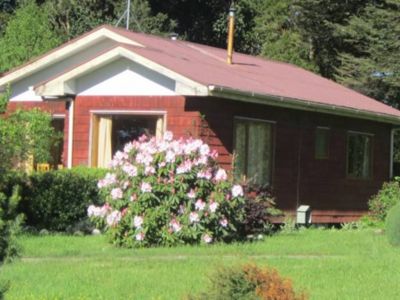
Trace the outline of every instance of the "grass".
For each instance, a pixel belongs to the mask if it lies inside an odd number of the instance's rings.
[[[291,235],[277,235],[262,242],[241,244],[168,248],[138,249],[118,249],[108,244],[103,236],[74,237],[70,236],[22,236],[19,240],[23,250],[22,257],[11,264],[3,265],[0,270],[0,280],[10,280],[11,287],[7,294],[7,299],[179,299],[190,293],[195,293],[206,288],[208,282],[207,278],[217,266],[237,264],[249,262],[276,267],[282,274],[293,279],[296,289],[305,289],[312,299],[395,299],[399,298],[400,266],[400,250],[389,245],[383,235],[379,235],[370,230],[354,231],[320,230],[303,230]]]

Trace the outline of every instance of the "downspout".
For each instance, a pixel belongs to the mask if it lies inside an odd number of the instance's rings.
[[[72,167],[73,153],[73,147],[74,125],[73,127],[74,121],[74,105],[75,99],[71,97],[68,103],[69,103],[68,113],[69,117],[68,126],[68,148],[67,153],[68,151],[67,160],[67,168],[71,169]]]
[[[300,129],[298,147],[297,168],[296,190],[296,210],[300,205],[300,197],[301,177],[301,168],[302,154],[303,134],[304,130],[302,127],[301,121],[299,125]]]
[[[394,169],[393,171],[394,161],[394,141],[395,131],[399,129],[397,128],[392,128],[390,132],[390,157],[389,174],[389,179],[392,179],[393,177]]]

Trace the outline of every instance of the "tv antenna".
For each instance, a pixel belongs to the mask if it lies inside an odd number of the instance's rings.
[[[131,0],[127,0],[127,4],[126,9],[123,14],[116,23],[114,27],[118,27],[122,20],[125,19],[126,21],[125,20],[126,29],[129,30],[130,21],[131,7]],[[140,24],[132,15],[132,18],[136,24],[140,32],[143,32],[141,28]]]

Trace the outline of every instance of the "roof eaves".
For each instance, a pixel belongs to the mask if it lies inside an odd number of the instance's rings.
[[[209,85],[209,92],[210,96],[220,97],[247,102],[288,108],[300,110],[312,111],[322,113],[330,114],[363,119],[397,125],[400,125],[400,116],[398,116],[380,113],[340,106],[331,105],[309,101],[303,99],[299,99],[267,94],[262,94],[233,89],[226,87]]]
[[[116,43],[125,43],[134,46],[144,47],[144,46],[131,39],[130,39],[111,29],[110,26],[102,25],[84,34],[61,45],[39,56],[32,59],[26,63],[19,66],[3,74],[0,78],[0,86],[13,82],[21,77],[25,77],[39,69],[45,67],[55,60],[59,60],[61,57],[65,56],[79,48],[91,43],[91,38],[86,43],[86,40],[90,37],[94,40],[102,36],[107,37],[116,41]]]

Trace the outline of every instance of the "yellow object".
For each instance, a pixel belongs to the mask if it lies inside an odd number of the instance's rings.
[[[44,172],[49,171],[50,169],[50,165],[47,163],[40,163],[42,164],[37,164],[37,168],[36,166],[37,171]]]
[[[227,53],[228,51],[227,62],[228,64],[232,64],[233,49],[234,33],[234,21],[235,17],[234,10],[235,9],[231,8],[229,14],[229,19],[228,38],[228,46]]]

